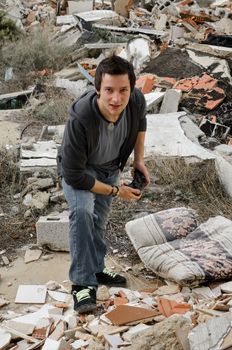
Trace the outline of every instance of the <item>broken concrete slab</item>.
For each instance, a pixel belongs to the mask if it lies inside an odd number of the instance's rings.
[[[150,158],[155,156],[166,157],[194,157],[200,160],[209,159],[214,159],[217,157],[201,146],[194,143],[189,140],[186,136],[181,126],[180,121],[180,117],[186,116],[186,112],[176,112],[178,113],[158,114],[151,114],[147,115],[147,120],[148,124],[145,143],[145,157]]]
[[[60,31],[58,32],[54,38],[54,41],[61,45],[61,42],[63,46],[69,48],[76,44],[81,37],[82,35],[82,31],[77,28],[76,24],[67,24],[62,26]]]
[[[20,172],[25,172],[32,168],[49,167],[56,167],[57,144],[53,141],[39,141],[35,143],[23,144],[21,146]]]
[[[6,348],[9,343],[10,345],[11,338],[11,334],[5,330],[5,329],[1,327],[0,330],[0,349],[4,349]]]
[[[69,92],[74,96],[77,97],[81,95],[87,88],[88,82],[86,79],[82,80],[75,81],[71,81],[67,79],[60,78],[56,78],[54,83],[56,87],[60,87],[65,89]]]
[[[133,27],[135,28],[126,27],[128,28],[112,26],[97,24],[92,25],[96,28],[103,29],[107,30],[111,32],[112,31],[128,33],[138,33],[150,35],[153,35],[159,38],[162,38],[168,35],[168,33],[167,32],[150,29],[139,28]]]
[[[4,325],[11,329],[12,329],[20,333],[22,333],[26,335],[32,335],[33,331],[35,327],[35,325],[31,325],[27,323],[18,322],[14,320],[9,320],[7,321],[6,321],[2,324]]]
[[[111,348],[117,348],[121,346],[125,345],[125,343],[122,339],[119,334],[113,335],[104,334],[103,336],[105,340]]]
[[[165,92],[151,92],[144,95],[146,101],[147,111],[151,113],[153,112],[154,113],[159,112],[156,110],[159,104],[163,99]]]
[[[134,337],[138,336],[142,336],[144,333],[144,331],[147,331],[151,326],[146,325],[146,324],[141,323],[135,326],[132,326],[128,331],[123,334],[123,339],[127,341],[131,341]]]
[[[36,326],[37,326],[38,322],[40,322],[41,319],[45,318],[45,319],[50,317],[50,311],[56,309],[55,307],[49,304],[44,304],[38,311],[32,312],[31,312],[22,316],[18,316],[12,319],[18,322],[26,323],[31,325],[32,324]]]
[[[73,25],[77,24],[77,18],[76,20],[75,16],[71,15],[64,15],[62,16],[57,16],[56,19],[56,25],[59,26],[63,25],[72,24],[70,25],[75,24]]]
[[[57,164],[55,159],[41,158],[37,158],[39,159],[21,159],[20,162],[20,172],[33,172],[37,170],[41,170],[41,168],[47,169],[52,172],[52,168],[55,169]]]
[[[83,19],[87,22],[95,23],[96,22],[101,22],[102,24],[109,25],[121,25],[118,14],[116,12],[109,10],[99,10],[97,11],[93,11],[78,13],[78,17],[82,18]]]
[[[168,90],[167,90],[164,96],[159,113],[162,114],[170,113],[174,113],[178,111],[179,103],[181,99],[182,95],[182,92],[174,89],[170,89]]]
[[[228,332],[231,328],[231,320],[227,317],[217,317],[209,320],[208,322],[200,324],[193,329],[188,336],[191,350],[200,350],[214,348],[220,348],[219,345],[223,339],[224,339]]]
[[[77,1],[68,1],[68,15],[72,15],[74,13],[79,13],[83,12],[90,11],[92,10],[93,6],[92,0],[79,0]]]
[[[29,249],[31,250],[26,250],[24,258],[24,260],[26,264],[30,262],[38,260],[42,254],[42,251],[37,249]]]
[[[22,159],[33,158],[44,158],[55,159],[57,154],[57,144],[53,141],[39,141],[35,143],[30,143],[28,144],[22,143],[21,148],[21,157]]]
[[[224,47],[220,46],[210,45],[195,43],[190,43],[192,44],[188,44],[186,48],[189,49],[196,51],[200,51],[202,53],[206,53],[206,54],[222,58],[231,58],[232,56],[231,48]]]

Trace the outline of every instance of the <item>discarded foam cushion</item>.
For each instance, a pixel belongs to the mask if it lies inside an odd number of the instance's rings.
[[[179,208],[174,208],[162,211],[152,214],[143,217],[129,222],[126,225],[126,229],[129,236],[137,252],[141,248],[160,244],[180,238],[186,236],[197,228],[198,224],[197,216],[195,211],[190,208],[181,207]]]
[[[206,222],[197,227],[197,221],[193,210],[184,208],[176,208],[146,216],[127,223],[126,228],[127,233],[135,248],[144,264],[158,275],[164,278],[172,280],[182,285],[190,285],[195,286],[203,282],[231,278],[232,274],[232,221],[220,216],[211,218]],[[162,217],[166,217],[165,222],[158,221]],[[185,216],[181,216],[182,210]],[[182,219],[183,227],[181,227],[181,221]],[[186,217],[189,212],[189,218]],[[175,219],[174,212],[177,216]],[[170,214],[170,219],[167,218]],[[177,226],[174,224],[178,222]]]

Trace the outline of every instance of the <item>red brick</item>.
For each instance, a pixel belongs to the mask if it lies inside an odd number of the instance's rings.
[[[145,94],[151,92],[153,88],[154,84],[154,77],[151,75],[143,75],[145,76],[140,76],[136,81],[136,86],[141,92]]]

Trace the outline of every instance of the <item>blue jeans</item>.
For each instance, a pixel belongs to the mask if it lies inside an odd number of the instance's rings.
[[[62,181],[63,189],[69,208],[69,238],[71,261],[69,272],[69,278],[74,285],[87,286],[96,286],[98,285],[95,273],[101,272],[105,268],[104,260],[106,253],[106,245],[104,238],[112,201],[112,197],[93,193],[85,190],[78,190],[67,184],[63,178]],[[89,171],[95,178],[104,183],[114,185],[118,183],[119,171],[115,171],[108,176],[98,173],[92,169]]]

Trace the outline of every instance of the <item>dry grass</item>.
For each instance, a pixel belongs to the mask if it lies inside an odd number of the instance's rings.
[[[19,178],[19,169],[17,166],[16,161],[17,163],[16,155],[13,153],[8,151],[4,148],[0,148],[0,190],[3,196],[10,192],[13,192],[17,186]]]
[[[43,124],[52,125],[56,125],[63,124],[67,121],[68,111],[73,100],[73,98],[67,91],[63,90],[50,86],[51,87],[46,87],[45,92],[45,102],[38,106],[30,112],[30,118],[38,122],[42,122]]]
[[[14,77],[14,82],[20,87],[25,88],[28,83],[35,83],[36,75],[32,80],[31,72],[36,72],[46,68],[55,71],[60,69],[71,61],[69,54],[69,50],[62,45],[54,42],[50,39],[49,34],[45,31],[38,31],[35,33],[31,33],[20,37],[17,41],[5,44],[2,48],[1,53],[1,60],[0,67],[3,75],[5,71],[6,67],[13,67]]]
[[[184,159],[176,158],[171,159],[160,159],[155,162],[150,163],[149,167],[153,173],[157,176],[159,184],[168,185],[168,190],[164,193],[169,196],[177,202],[180,201],[185,203],[197,210],[201,218],[205,220],[211,216],[222,215],[232,220],[232,200],[226,193],[221,183],[217,172],[213,160],[207,160],[200,162],[186,163]]]

